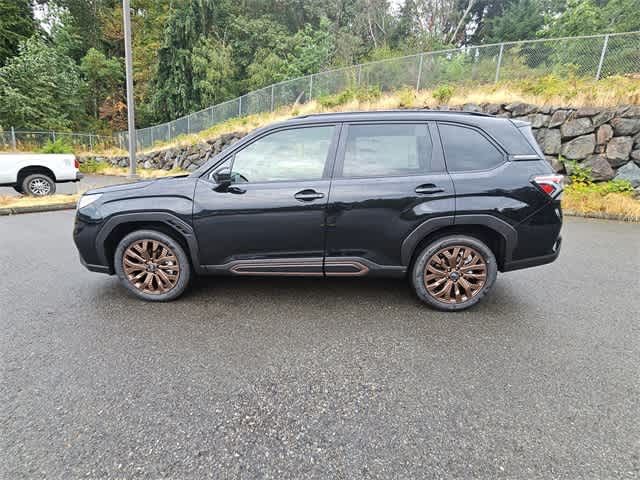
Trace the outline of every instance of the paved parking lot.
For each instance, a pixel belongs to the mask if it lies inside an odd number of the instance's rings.
[[[500,276],[491,295],[473,311],[452,314],[436,313],[418,303],[403,280],[201,278],[181,300],[167,304],[145,304],[127,295],[114,278],[86,272],[78,262],[71,238],[73,211],[0,218],[0,439],[0,478],[331,478],[637,478],[640,474],[640,225],[573,219],[565,224],[563,254],[555,264]]]

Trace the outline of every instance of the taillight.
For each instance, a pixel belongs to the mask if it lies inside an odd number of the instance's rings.
[[[79,161],[76,157],[74,160],[74,165],[76,169],[79,169],[80,165]]]
[[[532,182],[541,190],[550,197],[554,197],[558,195],[563,190],[564,186],[564,177],[561,175],[545,175],[541,176],[537,176],[532,179]]]

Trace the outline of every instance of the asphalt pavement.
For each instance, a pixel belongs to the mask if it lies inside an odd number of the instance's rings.
[[[115,278],[83,270],[71,239],[73,211],[0,217],[0,478],[123,479],[284,478],[513,478],[615,479],[640,477],[640,225],[567,218],[561,257],[552,265],[500,275],[491,294],[474,310],[450,314],[432,311],[418,302],[404,280],[361,279],[199,278],[183,298],[168,304],[144,303],[128,295]]]

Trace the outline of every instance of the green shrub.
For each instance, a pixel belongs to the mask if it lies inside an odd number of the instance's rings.
[[[356,99],[360,102],[367,102],[374,101],[380,98],[382,94],[380,88],[376,86],[377,87],[370,87],[350,88],[333,95],[325,95],[317,98],[318,103],[325,108],[334,108],[345,104]]]
[[[354,99],[354,94],[352,89],[348,89],[344,91],[337,94],[331,95],[325,95],[320,97],[319,96],[317,100],[320,105],[325,108],[334,108],[338,106],[343,105]]]
[[[411,88],[405,87],[397,92],[397,96],[399,101],[399,107],[406,108],[414,106],[416,99],[416,94],[415,90]]]
[[[379,86],[371,86],[369,87],[360,87],[354,91],[354,95],[357,100],[361,102],[368,102],[377,100],[382,96],[382,92]]]
[[[99,162],[92,158],[89,158],[80,164],[80,172],[88,174],[98,174],[108,166],[108,164],[104,162]]]
[[[630,182],[623,180],[614,180],[603,182],[595,183],[593,179],[591,169],[582,165],[576,161],[567,160],[560,157],[560,161],[565,165],[565,168],[571,181],[566,190],[572,193],[579,193],[583,194],[596,193],[603,196],[612,193],[616,193],[632,195],[634,190]]]
[[[592,173],[590,168],[586,167],[574,160],[569,160],[559,157],[559,160],[563,163],[571,181],[571,185],[590,185],[594,183],[593,180]]]
[[[572,183],[565,189],[571,193],[578,193],[583,194],[596,193],[603,196],[613,193],[632,196],[634,192],[632,185],[627,180],[612,180],[606,182],[586,184],[588,183]]]
[[[59,138],[54,141],[48,140],[44,146],[40,150],[41,153],[52,154],[56,154],[73,153],[74,149],[72,145],[65,141],[64,139]]]
[[[447,104],[452,98],[455,91],[454,87],[450,85],[441,85],[434,90],[432,94],[435,100],[442,104]]]

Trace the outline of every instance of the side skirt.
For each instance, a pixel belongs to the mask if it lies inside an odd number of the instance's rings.
[[[407,268],[403,266],[392,266],[380,265],[359,257],[328,257],[324,259],[320,257],[308,258],[256,259],[234,261],[221,265],[210,265],[204,266],[205,273],[213,275],[225,274],[247,276],[307,276],[311,277],[334,276],[370,276],[403,277]]]

